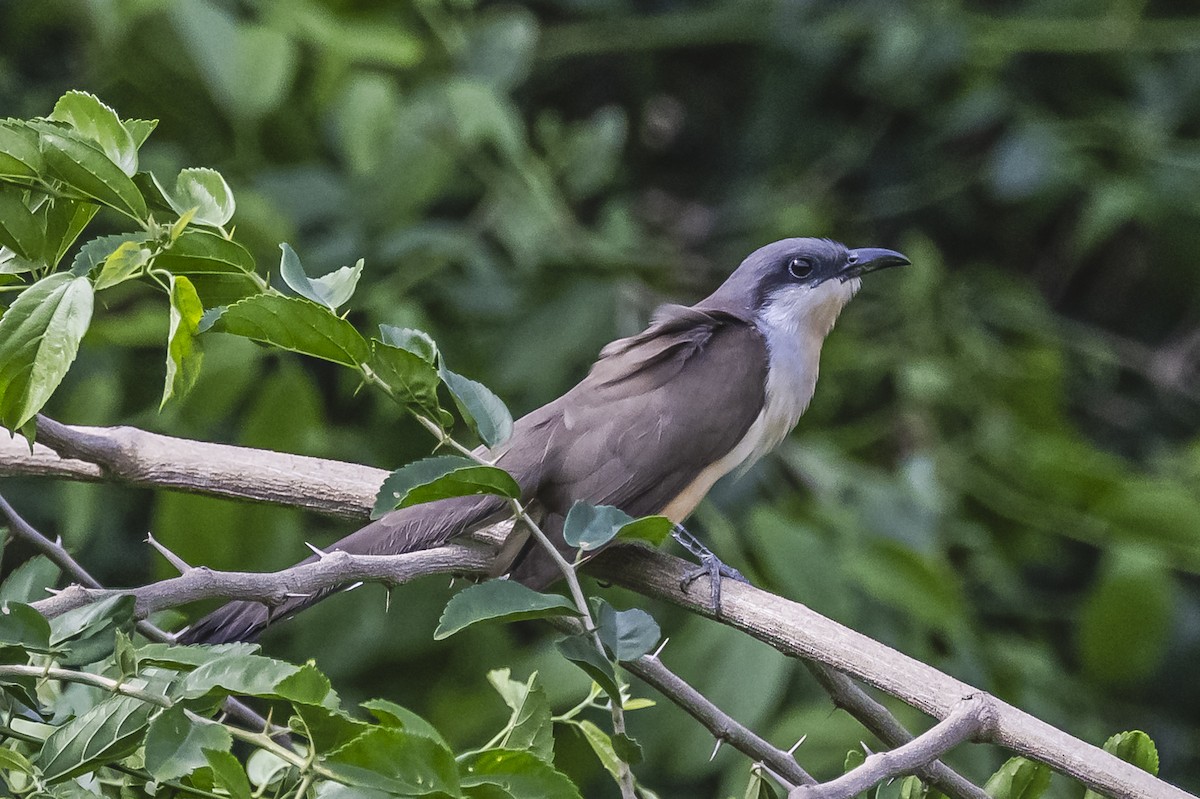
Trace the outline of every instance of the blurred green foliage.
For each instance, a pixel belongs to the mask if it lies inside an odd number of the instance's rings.
[[[915,266],[870,281],[827,343],[818,395],[791,441],[740,481],[722,484],[695,522],[716,550],[754,579],[1099,744],[1112,729],[1143,728],[1158,743],[1163,777],[1196,791],[1200,784],[1200,693],[1190,667],[1200,656],[1200,107],[1200,21],[1186,3],[1052,0],[999,4],[794,0],[630,3],[541,0],[524,6],[454,2],[48,0],[0,6],[0,116],[45,115],[65,89],[91,90],[127,116],[162,120],[141,153],[142,166],[164,176],[193,165],[218,167],[237,192],[236,235],[267,265],[288,240],[317,273],[366,258],[353,322],[419,327],[432,333],[455,370],[490,386],[518,413],[540,405],[578,380],[604,341],[640,328],[657,302],[700,298],[757,245],[788,235],[828,235],[855,245],[896,245]],[[183,435],[396,467],[428,452],[429,436],[334,367],[276,355],[230,336],[213,340],[194,392],[159,413],[167,316],[156,298],[114,287],[48,413],[68,423],[127,423]],[[557,709],[580,684],[539,626],[478,627],[436,644],[431,636],[450,590],[429,580],[397,591],[386,616],[382,591],[366,588],[322,605],[270,635],[268,650],[293,660],[314,657],[348,699],[385,695],[425,715],[459,748],[480,744],[508,717],[485,673],[508,665],[519,681],[538,669]],[[5,490],[44,531],[58,533],[105,582],[128,585],[168,571],[141,542],[148,528],[190,562],[249,569],[285,566],[347,528],[289,511],[112,487],[21,482]],[[817,775],[837,772],[861,729],[830,706],[804,672],[766,646],[668,608],[652,608],[671,641],[663,659],[734,716],[784,746],[807,733],[800,760]],[[647,756],[638,774],[667,798],[741,794],[747,764],[727,747],[708,763],[708,734],[663,702],[630,718]],[[591,797],[612,789],[583,737],[561,732],[555,756]],[[979,780],[1001,764],[998,753],[963,751],[954,762]],[[1077,796],[1078,788],[1057,777],[1048,795]]]

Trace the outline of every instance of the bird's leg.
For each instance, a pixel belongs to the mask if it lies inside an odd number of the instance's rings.
[[[681,590],[686,593],[693,582],[703,576],[709,576],[712,602],[715,613],[720,611],[721,578],[726,577],[740,582],[749,584],[748,580],[737,570],[725,564],[706,546],[680,524],[674,524],[671,535],[682,547],[699,560],[700,564],[698,568],[685,574],[680,583]]]

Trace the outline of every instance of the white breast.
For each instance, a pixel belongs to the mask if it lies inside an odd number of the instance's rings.
[[[855,279],[843,283],[837,280],[826,281],[814,288],[790,285],[772,296],[758,315],[757,324],[767,342],[769,361],[763,409],[740,442],[726,455],[703,470],[688,487],[663,510],[661,514],[679,523],[692,512],[718,479],[739,467],[747,468],[781,442],[794,427],[812,399],[817,381],[821,347],[842,308],[858,290],[861,281]]]

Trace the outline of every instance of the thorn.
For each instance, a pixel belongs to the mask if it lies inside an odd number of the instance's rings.
[[[146,541],[178,571],[182,574],[192,570],[192,567],[176,554],[156,540],[151,533],[147,533]]]
[[[385,614],[390,612],[390,602],[392,594],[392,590],[390,586],[385,589]]]
[[[797,741],[787,752],[788,755],[793,755],[798,749],[805,741],[807,737],[807,734],[803,734]]]
[[[658,660],[661,653],[671,638],[665,637],[661,642],[655,651],[649,656],[651,659]]]
[[[62,547],[63,543],[63,539],[61,535],[56,535],[54,542],[57,547]]]
[[[717,754],[723,742],[723,739],[717,738],[713,749],[711,753],[709,758],[709,762],[712,762]]]
[[[455,576],[451,576],[448,586],[449,588],[453,588],[455,585],[457,581],[457,577]]]
[[[343,592],[348,592],[352,591],[361,586],[364,585],[364,581],[359,581],[350,585],[343,590]]]
[[[866,743],[860,740],[860,745],[867,756],[874,754],[874,753]]]
[[[296,592],[286,592],[285,596],[289,598],[296,598],[303,599],[312,597],[310,593]]]
[[[308,542],[304,542],[306,547],[307,547],[319,558],[323,558],[327,557],[329,553],[319,548]]]
[[[59,595],[63,590],[59,589],[48,587],[47,586],[44,590],[48,593],[52,595]]]

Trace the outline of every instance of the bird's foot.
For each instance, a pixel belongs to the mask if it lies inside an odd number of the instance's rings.
[[[680,582],[680,589],[686,593],[695,581],[704,576],[709,577],[712,604],[715,614],[721,611],[721,589],[722,577],[749,584],[749,580],[736,569],[725,564],[709,549],[681,525],[676,524],[672,532],[672,537],[685,549],[700,561],[700,565],[695,569],[686,573]]]

